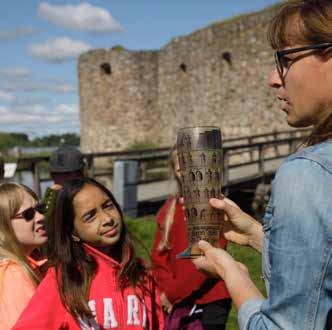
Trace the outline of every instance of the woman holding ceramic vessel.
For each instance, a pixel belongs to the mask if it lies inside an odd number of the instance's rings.
[[[207,242],[201,242],[200,247],[206,255],[194,262],[198,268],[223,278],[238,312],[238,320],[241,329],[322,329],[326,326],[329,311],[332,307],[332,120],[332,2],[328,0],[295,0],[284,3],[271,23],[268,34],[271,45],[275,50],[276,67],[272,72],[269,79],[269,85],[276,90],[288,124],[293,127],[313,127],[311,135],[302,149],[286,159],[277,171],[272,187],[272,194],[264,216],[262,225],[243,211],[235,204],[227,198],[210,200],[211,206],[225,211],[227,215],[224,231],[225,237],[229,240],[242,245],[247,245],[263,252],[263,273],[267,290],[267,298],[263,297],[252,281],[245,266],[237,262],[225,251],[211,247]]]

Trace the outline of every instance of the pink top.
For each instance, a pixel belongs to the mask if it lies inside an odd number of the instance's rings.
[[[22,267],[15,262],[7,259],[0,261],[0,329],[3,330],[11,329],[16,322],[24,308],[25,308],[33,295],[36,289],[34,284]],[[28,258],[33,270],[46,261],[41,262],[37,262],[30,258]]]

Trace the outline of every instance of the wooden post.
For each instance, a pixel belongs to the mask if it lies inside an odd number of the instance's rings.
[[[33,182],[34,190],[37,194],[39,197],[43,197],[41,195],[40,178],[38,162],[37,161],[33,161],[32,166],[33,178]]]
[[[279,156],[279,152],[278,145],[274,143],[274,144],[275,156]],[[273,134],[274,140],[274,142],[278,139],[278,132],[276,131],[275,130]]]
[[[262,183],[264,182],[265,172],[264,155],[264,145],[259,145],[259,174]]]
[[[138,161],[134,160],[130,161],[126,160],[114,160],[114,166],[113,187],[114,195],[116,199],[122,208],[123,212],[133,217],[137,217],[137,196],[138,174]]]
[[[90,177],[94,178],[95,171],[94,164],[94,158],[92,154],[91,154],[87,156],[87,162],[88,172]]]
[[[289,153],[291,154],[295,152],[296,148],[296,141],[293,140],[296,138],[296,132],[291,132],[290,135],[290,144]]]
[[[250,161],[253,161],[254,155],[252,147],[251,149],[250,147],[252,143],[252,137],[249,137],[248,140],[248,142],[250,150]]]
[[[142,180],[146,180],[147,176],[147,167],[148,163],[145,161],[141,161],[139,165],[140,171],[140,179]]]

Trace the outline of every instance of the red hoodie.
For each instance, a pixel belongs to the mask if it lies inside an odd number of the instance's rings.
[[[138,288],[127,287],[123,292],[117,287],[116,280],[116,272],[119,267],[118,263],[106,255],[96,250],[90,246],[86,245],[86,251],[94,257],[97,263],[98,267],[96,274],[91,284],[88,304],[96,318],[89,323],[79,320],[71,315],[61,302],[60,296],[58,291],[54,268],[50,269],[45,277],[38,287],[29,304],[23,312],[13,329],[35,330],[70,329],[123,329],[130,330],[147,329],[152,330],[163,329],[163,318],[159,301],[159,297],[153,281],[147,277],[146,281],[149,292],[143,291]]]
[[[153,270],[160,292],[164,292],[169,301],[173,304],[178,303],[200,288],[209,278],[196,269],[191,260],[185,259],[176,259],[176,255],[185,250],[188,246],[186,227],[182,205],[176,202],[174,218],[169,237],[169,241],[171,246],[170,250],[159,251],[158,246],[162,237],[162,227],[167,213],[174,198],[171,196],[159,211],[157,217],[157,229],[154,243],[151,254],[153,265]],[[204,289],[203,293],[197,296],[194,303],[199,304],[205,304],[225,298],[229,298],[229,294],[223,281],[219,280],[214,283],[210,283],[207,288]],[[219,243],[222,248],[226,248],[226,241],[222,236]]]

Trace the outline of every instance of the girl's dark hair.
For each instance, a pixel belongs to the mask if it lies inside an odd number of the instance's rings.
[[[99,188],[102,191],[110,198],[120,214],[123,221],[123,217],[121,209],[110,191],[105,187],[93,179],[84,177],[74,179],[66,183],[58,196],[55,215],[52,219],[52,228],[54,235],[53,239],[54,243],[50,252],[50,265],[55,268],[56,278],[62,302],[73,316],[85,319],[93,318],[93,316],[88,306],[88,300],[91,283],[98,267],[96,261],[93,256],[85,251],[82,240],[78,242],[73,240],[72,235],[74,231],[74,224],[75,212],[73,204],[74,199],[78,192],[86,185],[92,185]],[[146,272],[145,267],[135,254],[132,236],[123,222],[122,231],[119,240],[114,247],[114,252],[120,256],[120,267],[117,273],[117,281],[121,291],[128,286],[134,286],[141,285],[144,289],[144,276]]]

